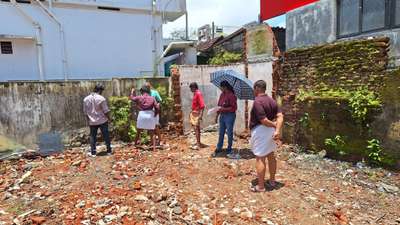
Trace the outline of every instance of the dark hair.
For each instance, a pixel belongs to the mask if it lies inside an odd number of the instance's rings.
[[[140,88],[140,92],[143,94],[144,93],[150,94],[151,92],[150,87],[146,85],[143,85],[141,89]]]
[[[229,90],[234,93],[234,89],[233,88],[228,81],[222,81],[220,84],[221,87],[224,87],[228,89]]]
[[[189,87],[192,89],[197,89],[195,90],[199,89],[198,86],[199,85],[195,82],[191,82],[193,83],[190,83]]]
[[[104,91],[105,88],[104,85],[99,83],[98,85],[97,83],[94,89],[94,92],[98,93],[99,92]]]
[[[266,91],[267,84],[266,83],[264,80],[258,80],[254,85],[254,89],[257,88],[262,89],[260,90]]]

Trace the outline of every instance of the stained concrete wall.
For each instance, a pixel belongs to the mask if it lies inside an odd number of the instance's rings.
[[[391,59],[389,63],[391,67],[400,66],[400,29],[391,29],[363,34],[348,38],[338,38],[337,33],[337,3],[333,0],[320,0],[318,2],[299,8],[287,13],[286,18],[286,45],[287,49],[305,47],[338,41],[356,39],[368,37],[376,37],[385,36],[391,38],[391,45],[389,55]]]
[[[309,46],[324,43],[336,41],[336,1],[332,0],[321,0],[317,2],[294,10],[286,14],[286,45],[287,49]]]
[[[0,83],[0,134],[9,137],[17,142],[25,145],[34,147],[38,141],[38,137],[43,134],[55,132],[63,132],[85,127],[86,123],[82,110],[83,104],[83,98],[89,94],[97,83],[103,83],[106,88],[104,95],[105,97],[116,96],[128,96],[133,85],[137,88],[144,84],[145,79],[112,79],[114,80],[92,81],[56,82],[18,82]],[[164,85],[169,85],[169,80],[164,77],[159,79],[150,79],[153,84],[160,83]]]
[[[185,131],[189,131],[191,127],[189,123],[189,116],[191,109],[192,97],[193,95],[190,90],[189,85],[192,82],[197,82],[203,94],[206,106],[206,112],[210,109],[216,106],[220,95],[221,91],[210,82],[210,73],[224,69],[231,69],[245,75],[245,64],[232,64],[234,65],[222,66],[180,66],[179,68],[181,87],[182,108],[184,120],[184,127]],[[262,62],[256,63],[249,64],[249,79],[254,82],[261,79],[266,81],[268,85],[267,93],[271,95],[272,91],[272,62]],[[235,132],[240,133],[245,130],[245,101],[241,100],[238,100],[238,106],[237,117],[235,127]],[[204,127],[215,124],[215,115],[209,116],[205,113],[202,125]],[[251,100],[249,106],[249,111],[251,106]]]

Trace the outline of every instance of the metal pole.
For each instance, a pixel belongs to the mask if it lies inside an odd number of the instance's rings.
[[[212,39],[216,38],[215,37],[215,24],[216,23],[212,22]]]

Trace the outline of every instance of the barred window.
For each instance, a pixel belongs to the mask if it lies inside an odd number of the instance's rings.
[[[7,41],[4,41],[0,42],[1,55],[2,54],[13,54],[12,42]]]

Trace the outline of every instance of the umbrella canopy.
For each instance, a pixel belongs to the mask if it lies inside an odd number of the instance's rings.
[[[243,75],[233,70],[219,70],[221,71],[217,71],[210,74],[211,82],[212,83],[216,86],[220,88],[220,85],[222,81],[227,81],[233,88],[235,92],[235,94],[238,99],[245,100],[254,100],[253,85],[253,83]]]

